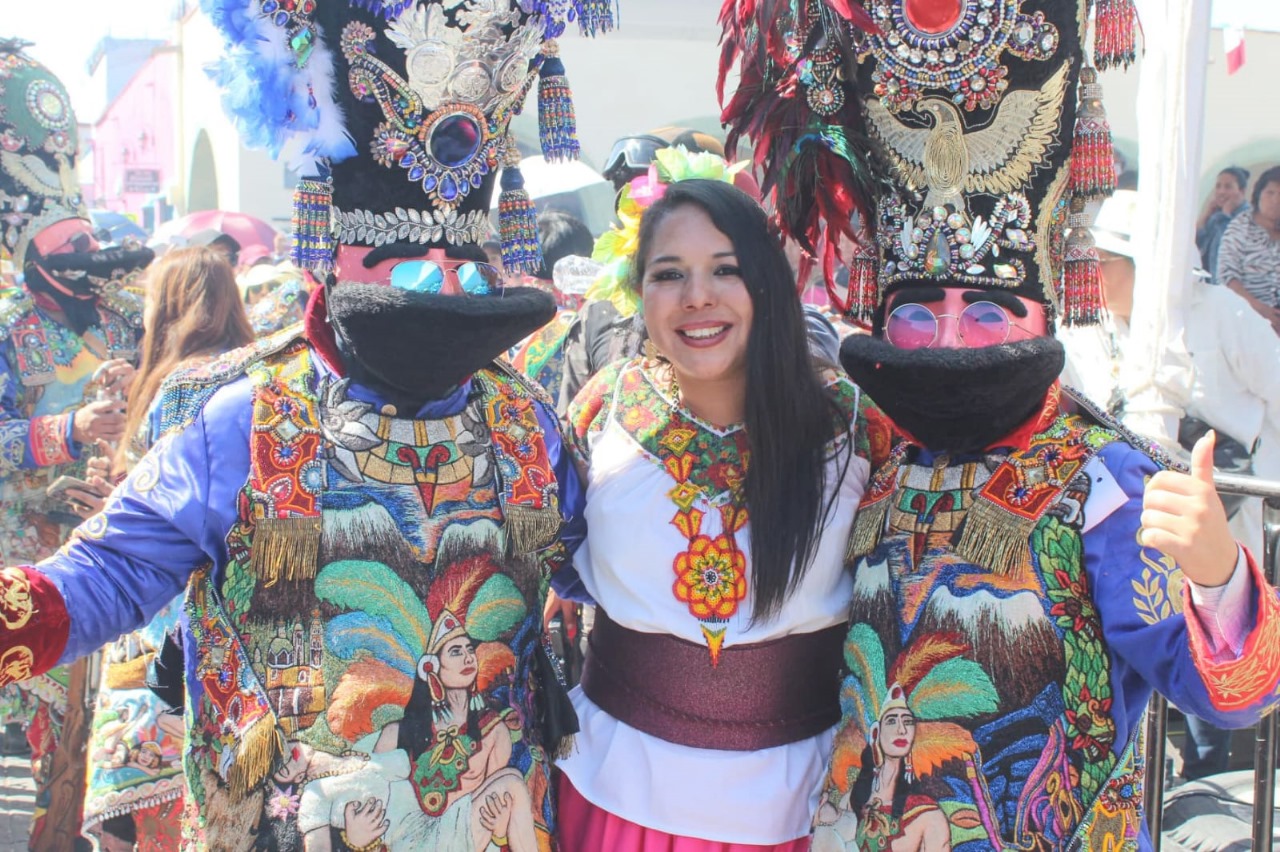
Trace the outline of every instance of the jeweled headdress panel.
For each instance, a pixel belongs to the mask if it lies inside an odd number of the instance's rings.
[[[1080,71],[1083,1],[1037,3],[1014,0],[968,0],[964,2],[926,2],[922,0],[871,0],[867,7],[881,31],[866,34],[858,55],[865,70],[859,82],[871,133],[881,145],[896,187],[880,199],[877,236],[881,257],[880,290],[897,285],[941,280],[973,287],[1008,289],[1035,300],[1056,303],[1056,265],[1050,251],[1053,227],[1061,225],[1057,204],[1067,187],[1070,144],[1075,114],[1074,90]]]
[[[844,258],[851,268],[849,292],[833,294],[854,318],[868,319],[891,287],[941,283],[1006,290],[1044,303],[1068,323],[1094,320],[1100,305],[1096,256],[1080,215],[1086,200],[1108,194],[1115,183],[1108,129],[1100,104],[1094,69],[1087,66],[1083,46],[1091,0],[865,0],[860,7],[843,0],[796,0],[809,11],[794,42],[795,94],[810,106],[810,132],[784,152],[776,148],[767,155],[792,162],[807,139],[856,138],[865,144],[840,147],[827,140],[822,157],[838,156],[864,172],[880,169],[887,181],[876,188],[875,199],[845,206],[864,209],[867,223],[861,246]],[[1104,0],[1097,12],[1109,40],[1099,40],[1099,63],[1122,63],[1132,58],[1132,9],[1127,0]],[[848,227],[828,220],[820,226],[829,239]],[[879,263],[867,250],[872,230]],[[819,196],[833,192],[821,181],[814,183]],[[1070,244],[1063,240],[1067,224],[1074,226]]]
[[[224,63],[220,78],[246,138],[280,148],[285,137],[298,136],[319,162],[318,174],[301,185],[295,206],[296,258],[307,267],[323,272],[331,261],[332,239],[344,245],[375,246],[404,241],[428,248],[479,242],[488,234],[488,210],[499,171],[504,170],[500,216],[505,261],[511,269],[536,267],[539,257],[533,211],[518,171],[519,155],[508,128],[532,88],[538,89],[542,152],[551,160],[578,156],[571,100],[554,41],[572,17],[589,33],[611,26],[610,3],[591,0],[263,0],[250,3],[252,28],[236,30],[239,21],[227,7],[246,7],[245,0],[204,0],[215,21],[244,50]],[[240,95],[240,79],[264,94],[284,88],[287,110],[278,108],[263,122],[252,97]],[[268,44],[287,45],[289,61],[281,65],[261,43],[265,35]]]
[[[78,137],[77,122],[65,87],[47,68],[23,53],[24,43],[14,40],[0,40],[0,224],[3,243],[20,266],[30,238],[44,227],[67,218],[87,218],[76,172]]]

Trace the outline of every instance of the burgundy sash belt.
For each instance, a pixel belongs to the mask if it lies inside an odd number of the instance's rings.
[[[740,751],[763,749],[800,741],[823,731],[839,722],[839,676],[847,625],[838,625],[813,633],[792,635],[768,642],[724,647],[714,668],[707,647],[668,635],[638,632],[614,623],[603,610],[597,610],[581,683],[585,695],[613,717],[645,733],[673,743],[700,748]]]

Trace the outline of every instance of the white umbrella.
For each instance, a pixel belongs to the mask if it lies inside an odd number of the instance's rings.
[[[591,187],[609,183],[597,171],[580,161],[548,163],[541,154],[522,159],[520,169],[523,176],[525,188],[533,200],[559,194],[574,192]],[[499,207],[500,190],[494,192],[491,202],[491,210]]]

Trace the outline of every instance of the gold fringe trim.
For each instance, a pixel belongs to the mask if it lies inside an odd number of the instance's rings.
[[[891,502],[893,498],[892,493],[873,504],[859,508],[851,531],[845,554],[846,564],[850,564],[859,558],[872,552],[879,543],[885,527]]]
[[[544,549],[555,543],[562,525],[562,519],[558,510],[550,507],[536,509],[509,504],[502,507],[509,551],[514,555],[528,555]]]
[[[115,690],[120,689],[141,689],[146,688],[146,676],[149,664],[154,657],[154,653],[146,653],[127,661],[107,664],[104,681],[107,688]]]
[[[1030,539],[1038,520],[1019,518],[990,501],[979,497],[969,509],[964,520],[960,538],[956,548],[957,554],[973,564],[988,568],[998,574],[1008,576],[1021,566],[1029,564],[1031,556]]]
[[[242,800],[249,792],[263,781],[283,757],[285,749],[285,738],[275,723],[274,714],[269,713],[257,720],[240,735],[235,755],[228,770],[227,780],[232,801]]]
[[[255,520],[251,549],[251,567],[254,575],[265,581],[265,587],[272,587],[282,578],[290,581],[315,579],[321,538],[321,522],[319,517],[298,518],[264,518]]]

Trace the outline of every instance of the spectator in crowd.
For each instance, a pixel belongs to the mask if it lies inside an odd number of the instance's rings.
[[[1219,248],[1223,234],[1228,226],[1237,216],[1250,210],[1246,190],[1250,171],[1238,166],[1231,166],[1219,172],[1213,189],[1197,222],[1196,241],[1203,268],[1211,273],[1216,269]],[[1220,283],[1215,279],[1211,279],[1215,283]]]
[[[1189,321],[1184,334],[1194,367],[1186,379],[1190,399],[1180,433],[1190,435],[1184,446],[1210,427],[1216,431],[1215,464],[1221,468],[1226,460],[1253,457],[1252,473],[1268,478],[1280,477],[1280,370],[1280,341],[1241,297],[1227,289],[1210,286],[1203,276],[1196,276],[1186,314]],[[1061,329],[1057,335],[1066,345],[1068,360],[1063,379],[1118,416],[1123,414],[1124,395],[1118,381],[1132,311],[1136,268],[1131,243],[1137,206],[1137,192],[1120,190],[1104,202],[1092,230],[1099,250],[1105,297],[1110,317],[1096,329]],[[1188,715],[1182,774],[1186,781],[1225,771],[1229,755],[1230,732]],[[1256,500],[1226,503],[1233,535],[1256,552],[1262,552],[1261,506]]]
[[[590,258],[595,240],[587,226],[578,218],[562,211],[550,210],[538,216],[538,227],[543,259],[541,265],[533,274],[534,280],[527,283],[553,291],[560,309],[577,308],[581,304],[566,304],[566,295],[555,290],[553,271],[556,265],[562,258],[572,255]]]
[[[643,133],[619,138],[607,158],[602,175],[612,182],[616,194],[632,180],[647,173],[657,151],[669,147],[682,146],[691,153],[706,152],[725,157],[723,142],[713,136],[683,127],[667,126]]]
[[[542,245],[542,264],[532,275],[526,276],[525,283],[551,293],[556,299],[557,315],[511,350],[511,360],[516,369],[539,384],[556,400],[560,399],[564,375],[564,347],[566,338],[577,317],[585,289],[576,294],[563,291],[553,272],[564,258],[575,257],[589,264],[595,240],[584,223],[570,214],[552,210],[538,216],[539,237]]]
[[[1215,280],[1230,287],[1246,299],[1251,307],[1266,318],[1275,330],[1280,333],[1280,166],[1272,166],[1259,176],[1252,193],[1252,209],[1248,215],[1239,216],[1225,229],[1219,249]]]
[[[97,485],[84,479],[85,461],[98,441],[118,440],[125,425],[123,393],[128,387],[137,353],[141,299],[130,289],[138,271],[153,259],[152,251],[134,245],[100,248],[76,182],[78,132],[65,87],[49,70],[23,53],[22,42],[0,40],[0,63],[4,79],[0,92],[0,138],[7,140],[0,164],[0,242],[22,272],[22,282],[0,288],[0,558],[3,564],[25,563],[52,555],[86,514],[84,507]],[[19,729],[30,746],[37,793],[31,849],[71,849],[79,832],[85,726],[67,709],[84,698],[88,670],[83,663],[0,688],[0,723],[15,723],[0,746],[21,748]],[[46,111],[49,103],[58,106],[58,116]]]

